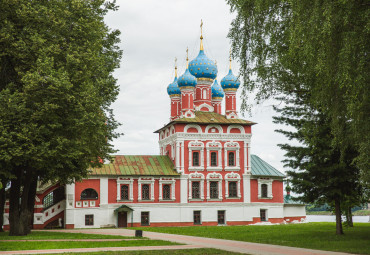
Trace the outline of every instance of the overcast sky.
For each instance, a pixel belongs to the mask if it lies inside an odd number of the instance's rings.
[[[126,134],[114,141],[115,149],[119,150],[116,154],[137,155],[159,155],[158,135],[153,132],[169,122],[170,112],[170,99],[165,88],[174,80],[174,58],[178,57],[179,75],[185,71],[186,48],[189,47],[189,60],[195,59],[199,52],[200,22],[203,18],[203,31],[205,52],[208,57],[217,61],[218,67],[218,77],[219,82],[228,72],[228,57],[230,46],[230,41],[227,37],[231,22],[236,15],[230,13],[229,7],[224,0],[137,0],[133,1],[125,0],[118,0],[119,10],[108,14],[106,18],[106,22],[109,28],[121,30],[121,42],[120,46],[123,51],[121,66],[115,73],[120,89],[120,93],[117,100],[112,106],[117,120],[122,124],[118,131]],[[252,100],[252,116],[246,115],[245,119],[259,123],[252,127],[252,153],[257,155],[284,173],[282,161],[284,152],[276,145],[286,141],[285,137],[273,131],[278,127],[272,121],[273,109],[267,101],[264,105],[256,105]],[[234,59],[233,64],[233,74],[238,75],[239,64]],[[238,110],[240,108],[240,88],[237,103]]]

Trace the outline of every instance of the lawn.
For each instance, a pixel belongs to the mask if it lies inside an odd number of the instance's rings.
[[[196,255],[236,255],[241,253],[237,253],[215,249],[207,248],[203,248],[201,249],[195,249],[173,250],[162,250],[156,251],[158,250],[138,251],[126,251],[108,252],[104,251],[104,252],[79,253],[64,253],[62,254],[66,254],[97,255],[101,254],[114,255],[181,255],[185,254]]]
[[[0,241],[3,240],[36,240],[57,239],[132,239],[130,238],[138,239],[137,237],[127,236],[102,235],[96,234],[71,233],[58,232],[44,231],[32,231],[29,235],[25,236],[9,236],[9,232],[0,232]]]
[[[49,249],[81,248],[106,247],[120,247],[143,246],[175,245],[176,243],[158,240],[150,240],[146,238],[142,238],[121,236],[90,234],[74,233],[55,232],[43,231],[34,231],[26,236],[8,236],[8,232],[0,233],[0,251],[19,250]],[[138,240],[107,241],[93,242],[95,241],[70,241],[68,240],[89,239],[133,239],[133,238]],[[32,240],[25,242],[7,242],[4,240]],[[35,241],[38,240],[45,240],[47,239],[51,240],[54,239],[65,239],[65,241]]]
[[[272,244],[323,250],[366,254],[370,254],[370,223],[355,223],[355,228],[344,228],[345,235],[341,236],[335,235],[335,223],[307,223],[305,224],[297,224],[275,225],[265,226],[261,225],[239,226],[215,226],[209,227],[205,226],[187,227],[166,227],[140,228],[145,231],[149,231],[167,233],[206,237],[251,242]]]
[[[106,247],[121,247],[144,246],[150,246],[173,245],[179,244],[175,243],[166,241],[158,240],[140,239],[142,240],[118,241],[91,242],[84,241],[80,242],[72,241],[60,241],[56,242],[50,241],[38,241],[16,242],[0,242],[0,251],[23,250],[30,250],[53,249],[87,248]]]

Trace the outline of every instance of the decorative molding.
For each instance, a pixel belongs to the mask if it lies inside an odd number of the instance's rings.
[[[184,133],[187,133],[189,128],[193,128],[197,129],[198,133],[202,133],[202,130],[200,126],[196,124],[187,124],[184,129]]]
[[[132,178],[126,178],[118,177],[117,180],[117,201],[120,201],[121,199],[121,185],[129,185],[129,201],[133,201],[133,185],[134,179]]]
[[[204,103],[200,105],[195,107],[196,112],[197,111],[201,111],[200,109],[204,108],[202,107],[206,108],[211,112],[215,111],[214,110],[214,107],[206,103]]]
[[[192,182],[195,181],[199,181],[200,183],[200,199],[196,199],[197,201],[204,200],[204,175],[201,173],[196,172],[194,173],[190,173],[189,176],[189,183],[188,181],[189,189],[189,198],[188,196],[189,201],[193,200],[192,197]]]
[[[175,199],[175,188],[176,180],[173,178],[165,178],[161,177],[159,180],[159,201],[174,201]],[[170,200],[163,200],[163,184],[170,184],[171,186],[171,196]]]
[[[208,125],[205,130],[205,133],[213,133],[215,132],[212,132],[212,129],[211,132],[208,132],[211,130],[209,129],[216,128],[218,131],[218,133],[223,133],[223,130],[221,126],[216,124],[210,124],[212,125]]]
[[[216,173],[215,172],[207,174],[207,200],[210,200],[210,182],[213,181],[217,181],[218,183],[218,199],[221,199],[222,201],[222,175],[220,173]]]
[[[189,158],[188,166],[189,171],[204,171],[204,143],[199,141],[190,141],[188,145],[189,154],[188,158]],[[196,151],[194,150],[199,150],[200,152],[200,159],[199,157],[200,162],[200,166],[193,166],[193,161],[192,163],[193,157],[193,151]]]
[[[239,125],[230,125],[229,127],[228,125],[227,132],[229,135],[232,128],[233,129],[239,129],[240,131],[240,133],[245,134],[245,128],[244,130],[243,126]]]
[[[272,187],[273,179],[269,178],[258,178],[258,198],[261,199],[271,199],[273,198]],[[267,184],[267,197],[262,197],[261,187],[262,184]]]
[[[229,182],[234,181],[238,182],[237,183],[237,196],[236,198],[241,198],[241,190],[240,186],[241,178],[239,174],[238,173],[230,172],[232,173],[227,173],[225,176],[225,197],[228,198],[229,198]],[[236,197],[232,197],[234,198]]]
[[[142,192],[141,185],[144,184],[149,184],[150,186],[150,201],[154,201],[154,183],[155,181],[153,177],[146,178],[144,177],[140,177],[138,180],[138,201],[143,201],[142,198]],[[146,201],[148,200],[143,200]]]

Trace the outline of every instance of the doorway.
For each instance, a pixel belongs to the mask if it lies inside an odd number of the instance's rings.
[[[118,227],[121,228],[126,228],[127,226],[127,212],[125,211],[120,211],[122,212],[118,212]]]

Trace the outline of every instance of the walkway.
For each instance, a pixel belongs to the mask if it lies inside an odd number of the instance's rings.
[[[209,238],[189,236],[150,232],[143,230],[143,236],[152,239],[170,241],[180,243],[184,243],[192,246],[164,246],[172,249],[195,248],[213,248],[228,251],[257,255],[334,255],[348,255],[348,253],[334,252],[300,248],[291,247],[275,245],[254,243],[238,241],[226,240]],[[54,230],[59,231],[75,233],[100,234],[113,235],[134,236],[136,231],[127,229],[80,229],[78,230]],[[136,250],[146,249],[148,247],[126,247],[131,249],[136,248]],[[151,249],[161,249],[159,246],[152,246]],[[102,248],[97,248],[97,251]]]

